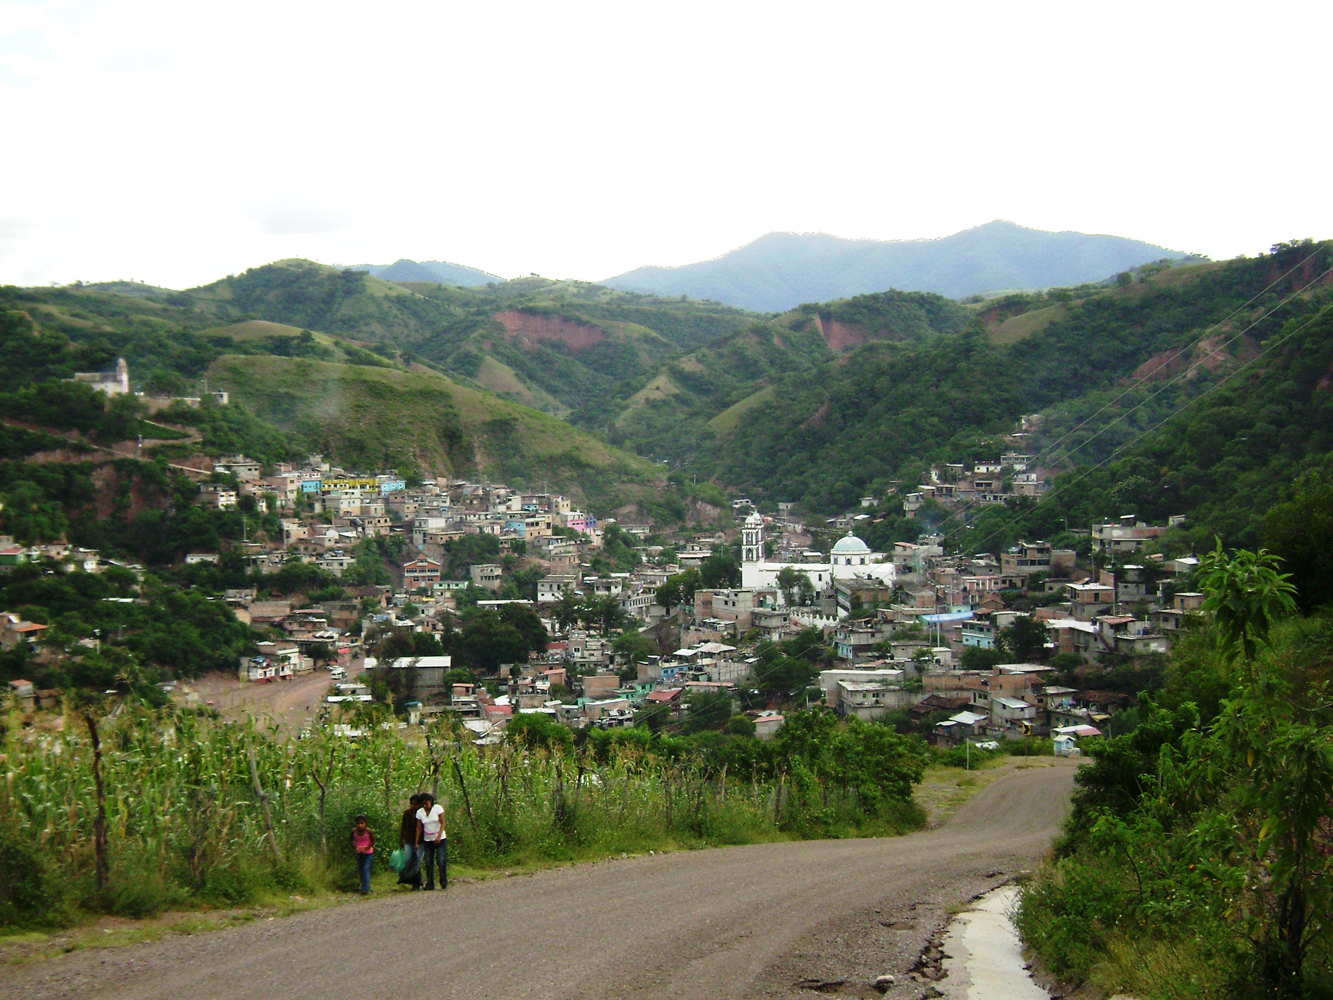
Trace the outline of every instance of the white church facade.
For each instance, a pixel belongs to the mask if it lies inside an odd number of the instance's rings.
[[[111,370],[98,372],[76,373],[71,380],[89,385],[96,391],[102,392],[109,396],[127,395],[130,391],[127,362],[122,358],[118,358],[116,367]]]
[[[784,568],[790,567],[807,575],[817,591],[828,590],[834,581],[859,578],[877,580],[892,586],[896,578],[896,568],[891,560],[884,562],[885,554],[871,551],[863,540],[850,533],[837,541],[831,550],[829,562],[813,563],[787,563],[765,561],[763,550],[763,518],[756,512],[748,516],[742,528],[742,586],[746,589],[777,589],[777,578]]]

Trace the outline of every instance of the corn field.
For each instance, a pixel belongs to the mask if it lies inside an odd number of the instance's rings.
[[[480,867],[597,857],[653,849],[762,842],[801,836],[799,781],[712,773],[698,761],[664,760],[638,746],[624,746],[599,763],[590,753],[473,746],[445,728],[416,743],[401,738],[395,726],[352,741],[321,730],[303,739],[289,739],[256,724],[222,723],[192,714],[126,708],[114,717],[91,722],[71,711],[61,732],[23,731],[14,717],[5,728],[0,795],[0,864],[16,878],[0,892],[0,925],[57,925],[88,911],[144,916],[168,907],[240,904],[268,894],[353,888],[353,870],[347,840],[355,814],[366,813],[378,840],[377,865],[396,847],[400,816],[412,791],[431,790],[446,809],[451,864]],[[847,832],[891,832],[916,825],[911,802],[893,814]]]

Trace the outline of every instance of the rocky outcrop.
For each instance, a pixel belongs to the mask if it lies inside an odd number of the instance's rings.
[[[835,319],[817,316],[815,321],[829,349],[837,354],[865,343],[872,338],[865,330],[853,324],[847,324]]]
[[[494,318],[504,326],[506,338],[523,346],[530,346],[536,342],[562,343],[576,353],[606,340],[606,333],[598,327],[582,324],[551,315],[528,313],[515,310],[507,310],[494,314]]]

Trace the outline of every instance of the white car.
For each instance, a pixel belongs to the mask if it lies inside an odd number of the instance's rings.
[[[330,671],[330,676],[332,680],[345,680],[347,676],[345,668],[341,667],[333,667]]]

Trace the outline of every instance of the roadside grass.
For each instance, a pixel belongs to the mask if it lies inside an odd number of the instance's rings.
[[[409,792],[427,787],[436,795],[448,818],[451,873],[456,879],[484,880],[579,862],[599,862],[646,853],[792,840],[890,836],[922,828],[927,814],[911,798],[874,797],[808,778],[808,769],[730,779],[698,757],[674,757],[648,749],[647,742],[597,745],[577,757],[559,748],[515,743],[496,749],[407,743],[377,730],[354,744],[324,730],[298,741],[283,740],[273,728],[223,723],[185,712],[162,716],[141,708],[104,721],[101,756],[88,757],[89,741],[72,725],[47,742],[23,741],[16,717],[0,742],[8,772],[0,790],[0,922],[7,928],[52,936],[17,939],[2,951],[15,959],[99,943],[129,941],[175,929],[207,928],[225,912],[224,923],[344,900],[357,885],[346,837],[355,816],[365,814],[385,847],[393,843]],[[377,852],[373,884],[383,893],[395,885],[386,852]],[[918,774],[915,754],[904,748],[897,766],[909,782]],[[94,819],[106,816],[100,847]]]
[[[206,904],[191,910],[170,910],[144,918],[86,915],[82,921],[67,927],[45,931],[34,930],[0,933],[0,965],[29,964],[80,950],[117,948],[179,936],[186,936],[223,930],[262,920],[272,920],[297,914],[367,901],[357,892],[316,887],[299,895],[276,891],[261,891],[250,905],[235,907],[211,907]],[[537,857],[518,857],[490,868],[449,863],[449,880],[452,888],[536,874],[543,871],[588,864],[624,861],[648,855],[726,845],[705,843],[690,845],[672,843],[656,849],[560,860]],[[371,900],[414,893],[410,887],[398,884],[394,873],[378,870],[371,873]],[[799,836],[778,834],[767,843],[800,840]],[[345,867],[351,871],[350,860]]]
[[[959,808],[997,779],[1013,771],[1044,767],[1060,766],[1052,756],[1023,757],[1001,755],[975,762],[970,770],[938,764],[928,766],[914,796],[917,803],[927,814],[929,827],[934,828],[942,824]]]
[[[1231,997],[1235,968],[1219,957],[1216,940],[1205,940],[1222,931],[1217,925],[1208,929],[1212,934],[1186,934],[1164,939],[1141,933],[1127,933],[1106,920],[1089,898],[1099,890],[1112,890],[1115,876],[1104,871],[1094,883],[1084,879],[1074,891],[1067,888],[1060,872],[1046,868],[1027,881],[1012,919],[1023,937],[1025,956],[1035,964],[1041,980],[1057,995],[1101,997],[1126,994],[1151,1000],[1222,1000]]]
[[[271,894],[246,907],[210,909],[207,905],[197,910],[167,911],[151,917],[133,918],[102,916],[50,932],[30,931],[0,935],[0,964],[25,964],[44,960],[75,951],[119,947],[150,942],[173,936],[186,936],[231,928],[262,919],[272,919],[353,901],[362,897],[349,893],[320,892],[305,896],[282,896]]]
[[[997,757],[979,762],[970,770],[936,764],[927,767],[921,783],[915,791],[915,799],[928,815],[928,825],[933,828],[947,820],[956,810],[1008,770],[1009,758]]]

